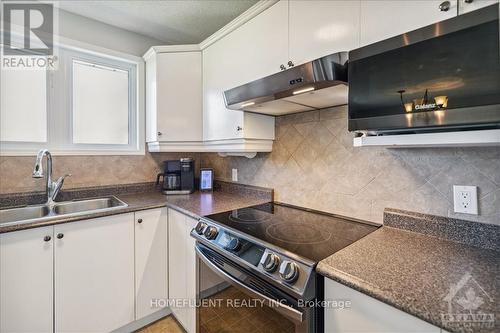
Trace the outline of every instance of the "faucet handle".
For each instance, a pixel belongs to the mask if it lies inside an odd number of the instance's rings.
[[[58,178],[56,182],[56,184],[58,184],[64,182],[64,181],[67,177],[71,177],[73,175],[71,174],[65,174],[65,175]]]
[[[58,178],[56,182],[53,183],[53,189],[50,196],[52,200],[53,201],[54,201],[58,193],[62,187],[66,178],[72,176],[71,174],[65,174],[65,175]]]

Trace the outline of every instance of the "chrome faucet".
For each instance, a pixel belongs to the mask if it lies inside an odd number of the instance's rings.
[[[46,183],[47,203],[48,205],[53,204],[57,195],[62,187],[66,177],[71,176],[71,174],[67,174],[61,177],[55,182],[52,181],[52,157],[50,152],[46,149],[43,149],[38,152],[32,176],[34,178],[43,178],[44,176],[42,164],[44,155],[47,157],[46,167],[47,169]]]

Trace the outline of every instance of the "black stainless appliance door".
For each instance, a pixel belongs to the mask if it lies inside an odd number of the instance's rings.
[[[494,5],[383,41],[354,50],[349,53],[349,131],[360,130],[381,132],[398,131],[417,131],[425,129],[472,127],[500,127],[500,67],[498,5]]]
[[[196,249],[198,260],[198,285],[197,296],[198,300],[197,317],[197,329],[198,333],[217,332],[314,332],[313,308],[299,308],[295,299],[239,266],[217,252],[197,242]]]

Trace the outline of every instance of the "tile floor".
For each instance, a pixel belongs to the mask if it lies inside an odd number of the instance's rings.
[[[170,315],[165,318],[153,323],[149,326],[145,327],[135,333],[186,333],[181,326],[173,316]]]
[[[233,287],[230,287],[210,297],[211,298],[222,299],[221,306],[213,307],[203,307],[199,308],[200,323],[200,333],[294,333],[294,324],[276,312],[267,307],[242,307],[238,308],[227,305],[226,299],[239,300],[251,300],[251,298]],[[185,333],[182,327],[172,315],[171,315],[142,329],[135,333]]]
[[[242,307],[238,308],[227,305],[227,302],[222,301],[220,307],[203,307],[199,309],[200,321],[200,333],[283,333],[294,332],[294,324],[284,317],[267,307]],[[237,300],[251,300],[253,299],[233,287],[230,287],[210,297],[224,300],[228,299]]]

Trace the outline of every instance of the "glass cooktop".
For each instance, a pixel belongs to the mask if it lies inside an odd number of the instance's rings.
[[[274,245],[308,259],[317,262],[325,258],[376,230],[377,226],[348,219],[292,206],[275,203],[268,203],[229,211],[210,215],[204,217],[219,224],[224,225]]]

